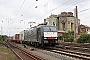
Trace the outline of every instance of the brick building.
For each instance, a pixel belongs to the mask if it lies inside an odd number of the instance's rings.
[[[83,24],[79,25],[78,30],[78,35],[86,34],[90,34],[90,27],[85,25],[81,25]]]

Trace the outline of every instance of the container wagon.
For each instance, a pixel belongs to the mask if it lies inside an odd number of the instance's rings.
[[[19,42],[24,43],[28,43],[27,34],[28,30],[24,30],[20,32],[20,39],[21,41]]]

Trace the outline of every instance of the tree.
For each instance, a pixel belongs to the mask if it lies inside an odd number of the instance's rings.
[[[0,36],[0,45],[3,41],[2,36]]]
[[[6,35],[2,35],[1,37],[0,35],[0,44],[4,41],[6,41],[4,40],[8,37]]]

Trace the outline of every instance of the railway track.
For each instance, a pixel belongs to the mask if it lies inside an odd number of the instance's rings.
[[[75,48],[73,47],[80,48],[85,48],[90,49],[90,43],[60,43],[60,45],[65,47],[68,48]]]
[[[78,52],[72,50],[71,52],[71,50],[67,50],[54,47],[50,47],[48,48],[44,48],[44,50],[45,50],[56,53],[63,55],[64,55],[75,58],[82,60],[90,60],[90,54]],[[14,47],[19,49],[19,51],[20,49],[22,53],[27,56],[32,60],[46,60],[42,58],[32,54],[32,53],[29,52],[25,50],[18,46],[13,45],[15,46]],[[20,56],[19,58],[20,60],[22,60],[22,58],[20,59]],[[11,45],[12,45],[12,44],[11,43]]]
[[[6,47],[7,45],[7,48],[11,48],[10,49],[16,56],[17,57],[19,58],[17,59],[23,60],[23,59],[12,47],[8,44],[9,43],[5,41],[4,43]]]
[[[58,48],[54,47],[56,48],[51,47],[53,48],[47,48],[43,49],[51,52],[53,52],[64,55],[71,57],[77,58],[83,60],[90,60],[90,54],[78,52],[74,51],[68,50]]]
[[[46,60],[38,56],[34,55],[31,53],[27,51],[20,48],[20,47],[16,47],[22,51],[22,53],[23,53],[29,57],[33,59],[31,60]]]
[[[90,54],[83,53],[74,51],[66,50],[63,49],[50,47],[51,48],[45,48],[45,50],[52,52],[59,53],[57,54],[67,55],[67,56],[76,58],[84,60],[90,60]]]
[[[11,43],[8,42],[6,42],[6,44],[11,49],[11,51],[13,51],[14,53],[20,60],[46,60],[40,57],[33,54],[23,49],[21,47],[17,46],[15,44],[12,45]],[[21,51],[21,53],[23,54],[22,58],[19,54],[18,55],[16,51],[13,48],[16,48]],[[26,58],[29,57],[29,59],[25,59],[25,56],[27,56]],[[24,55],[26,55],[24,56]],[[13,48],[12,47],[13,47]],[[23,58],[24,57],[24,58]]]
[[[90,48],[86,47],[84,47],[80,46],[82,47],[78,46],[80,47],[74,46],[68,46],[60,45],[55,47],[60,48],[70,50],[78,51],[86,53],[90,53]]]

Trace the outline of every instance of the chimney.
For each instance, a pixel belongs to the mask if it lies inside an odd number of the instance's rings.
[[[78,10],[76,5],[76,17],[78,20]]]

